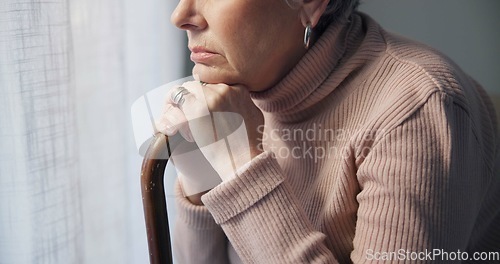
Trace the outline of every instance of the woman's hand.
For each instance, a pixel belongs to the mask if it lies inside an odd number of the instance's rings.
[[[177,105],[172,98],[178,93],[178,89],[171,89],[167,95],[165,109],[157,125],[159,131],[170,136],[179,133],[187,140],[196,142],[201,152],[208,162],[223,180],[232,177],[237,170],[262,152],[259,148],[262,138],[260,126],[264,125],[264,119],[261,111],[254,105],[247,90],[241,86],[231,86],[224,84],[202,84],[197,81],[185,82],[182,86],[188,90]],[[199,165],[196,161],[190,162],[183,153],[176,154],[175,149],[172,158],[177,170],[191,181],[203,181],[206,171],[195,169]],[[182,164],[176,164],[176,160],[183,160]]]

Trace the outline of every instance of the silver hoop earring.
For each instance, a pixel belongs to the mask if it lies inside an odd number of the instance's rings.
[[[305,29],[304,36],[304,46],[307,50],[309,48],[311,35],[312,32],[312,28],[310,23],[307,23],[307,25]]]

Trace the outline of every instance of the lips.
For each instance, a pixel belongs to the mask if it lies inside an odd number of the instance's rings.
[[[197,47],[190,48],[191,52],[190,58],[193,62],[198,63],[207,63],[214,58],[218,54],[203,47],[201,47],[197,46]]]

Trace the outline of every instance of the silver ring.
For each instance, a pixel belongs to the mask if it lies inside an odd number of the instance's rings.
[[[181,86],[174,88],[175,89],[171,94],[171,102],[176,105],[181,107],[185,100],[184,97],[184,95],[189,94],[189,92],[185,87]]]

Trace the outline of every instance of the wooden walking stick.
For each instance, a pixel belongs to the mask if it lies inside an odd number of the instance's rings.
[[[171,153],[169,138],[161,133],[157,133],[152,139],[147,150],[142,164],[141,179],[141,184],[143,204],[146,226],[150,263],[153,264],[173,264],[172,255],[172,250],[169,231],[168,217],[164,185],[164,174],[167,163]]]
[[[141,175],[141,184],[143,204],[146,226],[150,263],[153,264],[173,264],[172,255],[172,250],[169,231],[168,217],[164,185],[164,174],[167,163],[174,149],[183,142],[187,142],[179,134],[169,137],[160,133],[156,133],[151,139],[143,160]],[[234,131],[241,126],[242,120],[238,119],[231,127],[226,128],[227,132],[219,134],[223,137],[228,137],[230,131]],[[199,148],[195,142],[188,145],[184,145],[182,151],[188,152]],[[225,117],[229,117],[226,112]],[[205,118],[212,118],[210,116]]]

